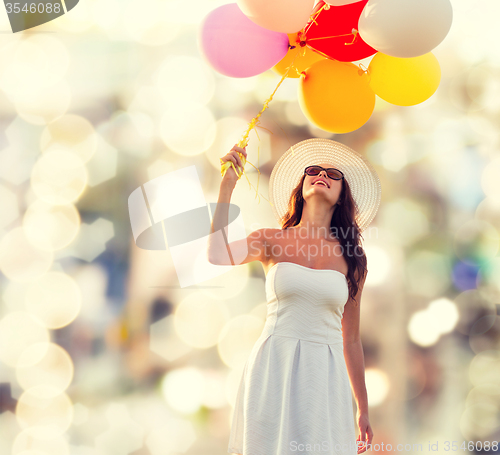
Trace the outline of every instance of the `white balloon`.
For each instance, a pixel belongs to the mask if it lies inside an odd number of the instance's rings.
[[[377,50],[385,54],[396,57],[405,58],[416,57],[428,53],[441,43],[450,30],[453,16],[452,6],[449,0],[369,0],[361,14],[358,26],[360,36],[365,42]]]
[[[266,29],[284,33],[295,33],[302,29],[308,22],[314,6],[314,0],[237,0],[237,4],[243,13],[256,24]]]

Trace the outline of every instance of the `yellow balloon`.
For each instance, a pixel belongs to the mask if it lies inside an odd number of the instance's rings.
[[[409,106],[419,104],[431,97],[435,92],[440,84],[441,76],[441,71],[439,63],[437,59],[431,52],[417,57],[407,58],[399,58],[391,56],[378,52],[371,61],[369,66],[370,86],[375,93],[384,100],[390,103],[401,106]]]
[[[346,133],[356,130],[366,123],[373,112],[375,105],[375,94],[370,87],[367,74],[351,63],[325,59],[312,65],[300,79],[298,96],[300,105],[308,120],[323,130],[335,133]]]
[[[297,33],[292,34],[288,34],[290,44],[296,48],[294,49],[289,49],[285,57],[271,69],[282,77],[286,73],[287,69],[293,62],[293,66],[288,73],[287,78],[296,78],[300,77],[300,73],[308,68],[317,61],[324,60],[326,58],[306,46],[301,47],[299,42],[297,40]]]

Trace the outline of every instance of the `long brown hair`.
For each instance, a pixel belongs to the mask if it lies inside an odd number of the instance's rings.
[[[332,215],[330,226],[331,233],[336,236],[339,241],[342,248],[343,256],[348,265],[349,297],[358,304],[355,298],[358,291],[360,281],[365,278],[367,271],[367,261],[365,253],[362,247],[360,238],[363,238],[355,218],[356,207],[347,179],[342,179],[342,189],[338,200],[339,204]],[[297,185],[293,190],[290,197],[287,211],[283,217],[281,223],[281,228],[286,229],[290,227],[295,226],[301,221],[304,201],[302,190],[304,181],[306,174],[304,174]],[[356,279],[356,272],[359,279]],[[344,254],[347,250],[348,254]]]

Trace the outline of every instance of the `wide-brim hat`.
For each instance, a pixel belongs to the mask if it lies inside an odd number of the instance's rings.
[[[342,172],[350,187],[357,211],[355,217],[360,230],[365,230],[374,218],[379,208],[381,197],[381,185],[377,172],[366,158],[345,145],[332,140],[319,138],[313,138],[299,142],[284,153],[277,162],[272,171],[269,184],[269,195],[275,217],[280,224],[288,209],[289,201],[292,191],[299,182],[307,166],[325,163],[331,163]]]

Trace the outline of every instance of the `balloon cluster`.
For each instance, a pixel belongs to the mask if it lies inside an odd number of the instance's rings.
[[[300,78],[298,93],[299,103],[308,120],[320,128],[333,133],[346,133],[358,129],[368,121],[374,110],[376,95],[392,104],[406,106],[418,104],[428,99],[438,88],[442,76],[439,63],[431,51],[445,38],[452,24],[452,7],[449,0],[321,0],[315,4],[315,0],[239,0],[235,3],[223,5],[208,14],[201,25],[199,41],[201,51],[211,66],[221,74],[238,78],[254,76],[271,68],[284,78]],[[353,63],[373,55],[368,68]]]

